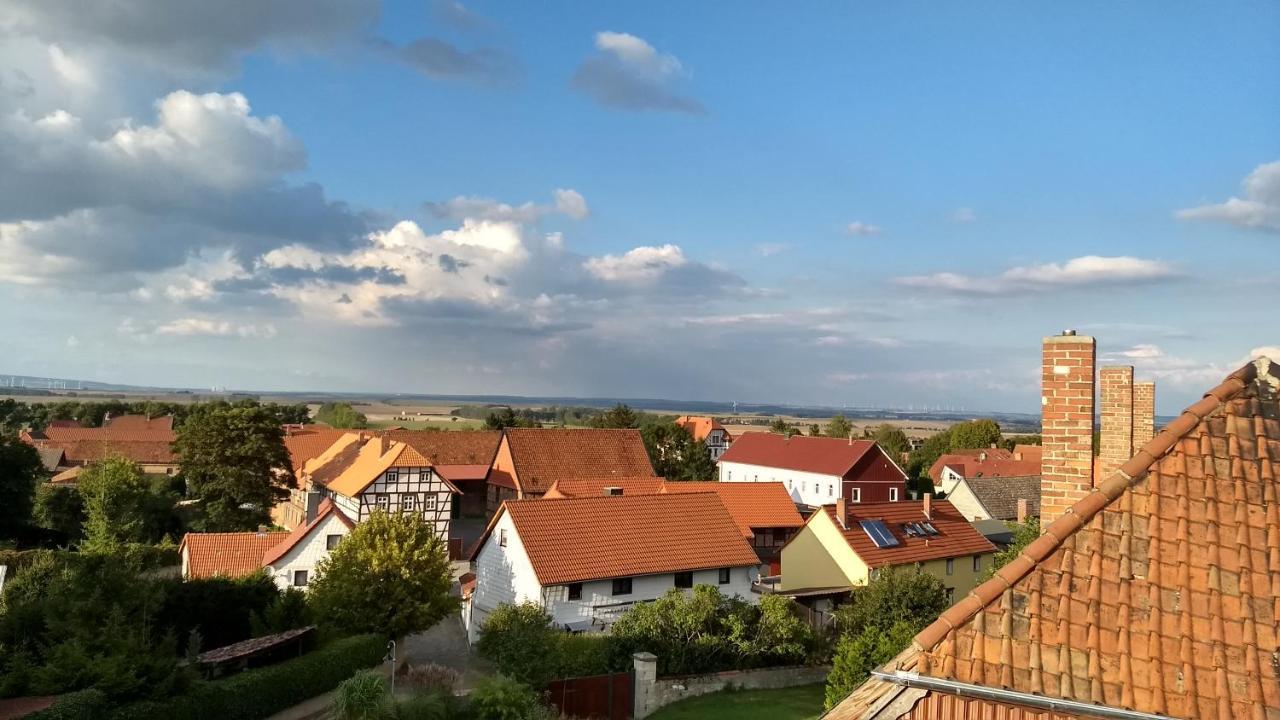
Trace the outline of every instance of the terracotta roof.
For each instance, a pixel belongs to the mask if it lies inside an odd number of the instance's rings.
[[[930,468],[929,475],[936,484],[940,483],[942,470],[945,465],[965,478],[980,477],[1005,477],[1039,475],[1041,471],[1041,460],[1039,454],[1033,459],[1016,460],[1012,452],[1002,449],[986,449],[982,450],[965,450],[941,455]]]
[[[173,416],[150,417],[143,415],[121,415],[119,416],[105,418],[102,427],[114,431],[128,430],[133,431],[173,431]]]
[[[295,476],[300,474],[306,462],[322,454],[338,439],[345,435],[348,431],[311,426],[305,426],[300,429],[290,427],[286,429],[284,443],[289,455]]]
[[[924,521],[923,501],[911,501],[872,503],[847,503],[847,526],[841,531],[846,541],[858,556],[871,567],[894,566],[926,561],[995,552],[996,548],[980,533],[946,500],[932,501],[931,515],[928,521],[939,531],[939,535],[925,537],[908,535],[902,527],[903,523]],[[859,523],[865,520],[881,520],[899,543],[894,546],[879,549]],[[822,508],[839,528],[835,505],[827,505]]]
[[[478,554],[497,521],[506,513],[510,515],[539,582],[545,587],[598,579],[638,576],[725,567],[755,566],[760,561],[715,493],[699,493],[507,501],[493,518],[472,555]]]
[[[391,439],[406,443],[430,461],[432,465],[490,465],[496,454],[502,435],[500,431],[429,431],[396,430],[383,433]]]
[[[463,481],[486,481],[491,465],[487,464],[438,464],[433,467],[439,475],[452,483]]]
[[[187,551],[187,579],[196,579],[220,576],[237,577],[251,574],[263,567],[262,558],[267,550],[286,539],[289,533],[283,532],[235,532],[231,533],[186,533],[179,547],[179,552]]]
[[[634,429],[521,429],[511,428],[504,431],[511,451],[515,478],[524,493],[544,493],[556,479],[616,475],[622,477],[653,476],[654,472],[639,431]]]
[[[630,477],[608,476],[606,477],[574,478],[561,479],[554,481],[544,496],[548,498],[587,497],[603,496],[605,488],[614,487],[622,489],[624,495],[646,495],[657,494],[663,489],[664,477]]]
[[[895,664],[923,675],[1177,717],[1268,718],[1280,715],[1280,674],[1274,660],[1280,650],[1280,411],[1280,368],[1264,357],[1232,374],[1141,448],[1129,461],[1051,524],[1022,554],[921,632]],[[831,718],[854,718],[901,688],[873,679],[833,711]]]
[[[307,462],[304,466],[303,474],[305,479],[348,497],[356,497],[388,469],[403,467],[430,467],[432,462],[407,444],[384,437],[352,432],[345,434],[319,456]],[[452,491],[458,492],[445,477],[440,476]]]
[[[804,520],[800,515],[784,484],[780,482],[737,483],[731,482],[684,482],[672,481],[664,484],[663,493],[715,492],[746,537],[754,534],[752,529],[777,528],[798,528],[804,525]]]
[[[689,431],[696,441],[705,441],[712,430],[722,430],[728,438],[732,440],[732,436],[714,417],[700,416],[686,416],[677,417],[674,422]]]
[[[516,490],[517,486],[514,479],[509,472],[495,468],[490,470],[487,476],[487,482],[493,485],[510,489]]]
[[[1040,516],[1041,475],[1037,474],[1030,476],[1006,477],[982,477],[966,478],[964,482],[987,511],[993,518],[1003,520],[1016,519],[1019,499],[1028,500],[1028,514],[1033,517]]]
[[[62,464],[82,464],[101,460],[113,455],[120,455],[141,464],[177,464],[178,458],[170,446],[176,438],[175,433],[157,418],[149,425],[144,416],[123,416],[116,421],[123,421],[130,417],[137,417],[141,421],[133,423],[113,424],[99,428],[86,428],[75,426],[48,427],[41,433],[29,433],[23,438],[43,450],[62,450]]]
[[[330,499],[325,498],[318,507],[315,519],[310,523],[298,526],[283,540],[270,548],[264,553],[261,563],[264,566],[272,564],[281,558],[302,541],[324,522],[330,515],[336,516],[338,520],[350,530],[354,528],[354,524]]]
[[[1012,452],[1014,459],[1018,459],[1040,463],[1043,455],[1043,447],[1039,445],[1016,444]]]
[[[783,435],[769,432],[748,432],[742,434],[720,458],[719,462],[730,462],[796,470],[844,477],[870,451],[877,446],[869,440],[850,440],[838,438],[795,436],[788,438]]]

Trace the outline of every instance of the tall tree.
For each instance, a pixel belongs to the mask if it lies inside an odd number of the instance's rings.
[[[853,430],[853,424],[842,414],[837,414],[828,422],[825,432],[828,437],[839,438],[848,438]]]
[[[905,433],[898,427],[888,423],[883,423],[876,428],[871,438],[896,462],[900,462],[903,455],[911,450],[910,443]]]
[[[950,430],[950,450],[973,449],[987,448],[1000,443],[1001,439],[1001,431],[999,425],[993,420],[985,419],[963,422],[953,426]]]
[[[358,412],[348,403],[324,403],[318,410],[316,414],[316,420],[335,428],[346,429],[361,429],[367,427],[367,420],[366,416]]]
[[[36,483],[43,474],[43,467],[38,453],[35,448],[13,436],[0,436],[0,539],[14,537],[30,524]]]
[[[288,497],[288,489],[295,482],[288,454],[283,442],[284,432],[275,415],[257,404],[232,406],[225,403],[212,403],[194,407],[186,420],[178,430],[174,448],[181,460],[182,472],[189,496],[199,501],[199,515],[192,524],[205,531],[250,530],[268,522],[270,510],[274,504]]]
[[[788,437],[800,434],[800,430],[793,425],[782,418],[777,418],[769,425],[769,431],[776,434],[783,434]]]
[[[687,429],[670,421],[657,422],[647,422],[639,429],[655,473],[670,480],[701,481],[714,479],[716,472],[715,465],[705,444],[694,439]]]
[[[808,433],[809,436],[813,437],[822,436],[822,428],[816,423],[814,423],[809,426]]]
[[[65,537],[67,543],[78,543],[82,537],[86,517],[81,494],[78,488],[46,483],[40,483],[36,490],[33,520],[40,527],[57,532]]]
[[[637,427],[639,418],[635,412],[628,406],[622,403],[617,403],[614,407],[592,419],[591,426],[597,428],[607,428],[624,429]]]
[[[88,466],[78,479],[77,490],[83,503],[85,519],[81,547],[90,552],[108,552],[125,543],[150,543],[159,540],[166,530],[168,517],[176,497],[167,493],[157,492],[152,479],[147,477],[135,462],[117,455]]]
[[[458,602],[450,593],[452,578],[446,545],[438,536],[433,525],[416,513],[395,514],[376,511],[352,531],[317,567],[317,575],[308,592],[317,617],[348,633],[373,632],[396,638],[428,629],[455,610]]]

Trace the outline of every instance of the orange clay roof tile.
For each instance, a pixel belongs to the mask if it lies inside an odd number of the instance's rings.
[[[620,488],[623,495],[643,495],[658,494],[662,489],[665,478],[648,476],[634,477],[608,476],[604,477],[566,478],[555,480],[544,496],[548,498],[588,497],[605,496],[605,488]]]
[[[797,436],[790,437],[770,432],[747,432],[742,434],[720,458],[719,462],[739,463],[796,470],[845,477],[864,456],[876,448],[876,444],[869,440]]]
[[[1126,464],[1054,522],[1011,563],[917,635],[908,660],[920,674],[1183,718],[1280,716],[1280,691],[1274,659],[1280,651],[1280,492],[1275,479],[1280,459],[1280,368],[1264,357],[1232,374],[1141,448]],[[830,719],[864,717],[869,697],[894,691],[873,679],[829,714]],[[933,691],[903,718],[934,718],[929,709],[949,696]],[[983,717],[998,710],[989,703]]]
[[[654,472],[638,429],[576,429],[554,428],[545,429],[511,428],[505,431],[505,438],[509,445],[515,470],[515,479],[525,493],[543,493],[558,479],[577,477],[598,477],[608,475],[627,477],[653,476]]]
[[[847,503],[847,527],[842,529],[842,534],[849,545],[862,560],[872,567],[895,566],[940,559],[996,552],[996,548],[980,533],[946,500],[933,501],[929,522],[938,530],[939,534],[927,537],[909,536],[902,527],[904,523],[925,521],[922,502],[914,501],[872,503]],[[859,522],[866,520],[881,520],[898,541],[898,545],[878,548]],[[835,505],[829,505],[821,508],[839,529]]]
[[[507,501],[476,546],[478,553],[502,513],[509,513],[539,582],[545,586],[593,580],[729,567],[756,566],[760,561],[715,492]]]
[[[673,422],[685,429],[693,436],[695,441],[705,441],[713,430],[719,430],[724,431],[727,437],[732,441],[732,437],[728,432],[715,418],[706,416],[686,416],[677,417]]]
[[[179,551],[187,555],[187,579],[197,579],[221,576],[226,577],[238,577],[251,574],[263,567],[262,559],[267,550],[286,539],[290,533],[282,532],[233,532],[229,533],[186,533],[179,547]]]
[[[752,529],[781,528],[800,528],[804,522],[783,483],[777,482],[744,483],[716,482],[680,482],[672,481],[664,484],[662,492],[666,493],[715,492],[746,536],[753,536]]]

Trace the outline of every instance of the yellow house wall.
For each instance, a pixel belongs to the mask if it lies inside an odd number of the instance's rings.
[[[849,546],[833,520],[824,511],[814,515],[783,550],[781,559],[782,567],[779,590],[784,592],[798,589],[865,585],[869,581],[870,568]],[[953,598],[957,600],[963,597],[975,587],[980,576],[991,567],[993,553],[982,554],[980,568],[975,572],[971,555],[955,557],[950,576],[946,571],[946,559],[928,561],[921,564],[921,570],[938,578],[944,586],[953,590]],[[910,570],[914,568],[914,562],[900,567]]]

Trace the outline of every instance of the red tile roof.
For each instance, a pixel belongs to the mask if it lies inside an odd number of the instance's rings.
[[[698,493],[507,501],[494,516],[472,555],[478,554],[503,513],[509,514],[540,583],[545,586],[601,579],[648,575],[727,567],[755,566],[760,562],[716,493]]]
[[[735,482],[686,482],[670,481],[663,485],[663,493],[715,492],[719,497],[744,534],[749,537],[753,535],[753,529],[780,528],[800,528],[804,522],[783,483],[779,482],[761,482],[755,483]]]
[[[42,449],[59,449],[63,451],[63,464],[74,465],[97,461],[113,455],[120,455],[142,464],[175,464],[179,461],[171,446],[177,436],[171,428],[172,417],[156,418],[149,421],[143,416],[123,416],[100,428],[87,428],[76,426],[51,426],[39,433],[24,434],[23,439]]]
[[[234,532],[230,533],[186,533],[179,547],[179,553],[185,553],[187,560],[187,579],[199,579],[219,576],[234,577],[249,575],[263,567],[262,559],[267,550],[286,539],[290,533],[282,532]]]
[[[847,503],[847,524],[842,533],[846,541],[858,556],[871,567],[896,566],[941,559],[995,552],[996,548],[980,533],[946,500],[933,501],[929,522],[939,531],[939,535],[929,537],[909,536],[902,527],[904,523],[925,521],[922,501],[911,501],[875,503]],[[864,520],[881,520],[898,541],[898,545],[879,549],[858,523]],[[822,507],[832,521],[839,527],[834,504]]]
[[[330,499],[326,498],[319,505],[315,519],[310,523],[297,526],[284,540],[269,548],[264,554],[261,561],[262,566],[270,565],[280,559],[298,544],[304,540],[331,515],[335,516],[349,530],[354,528],[354,524]]]
[[[674,422],[689,431],[695,440],[704,442],[713,430],[723,430],[726,436],[731,440],[732,436],[715,418],[704,416],[686,416],[677,417]]]
[[[889,666],[939,678],[1183,718],[1267,718],[1280,716],[1280,686],[1275,660],[1280,647],[1280,369],[1265,357],[1232,374],[1141,448],[1127,463],[1045,528],[1044,535],[914,638],[915,645]],[[838,707],[830,718],[857,718],[901,688],[873,679]],[[923,700],[908,718],[931,717]]]
[[[285,446],[289,454],[293,470],[296,477],[300,474],[306,462],[322,454],[339,438],[349,431],[323,427],[305,426],[301,429],[287,426],[284,441]]]
[[[490,469],[490,464],[446,464],[444,465],[434,465],[434,469],[440,476],[454,484],[461,481],[485,481]]]
[[[788,438],[781,434],[766,432],[748,432],[742,434],[720,458],[719,462],[730,462],[788,469],[844,477],[869,452],[876,448],[875,442],[868,440],[850,440],[838,438],[795,436]]]
[[[390,439],[406,443],[436,466],[443,465],[491,465],[503,433],[496,431],[456,431],[390,430],[384,433]]]
[[[940,484],[943,467],[949,467],[963,477],[1008,477],[1038,475],[1041,473],[1041,459],[1038,453],[1032,458],[1025,455],[1023,460],[1016,460],[1012,452],[997,448],[993,449],[962,450],[944,454],[930,467],[929,476],[936,484]]]
[[[150,417],[143,415],[121,415],[119,416],[105,418],[102,427],[114,431],[173,431],[173,416]]]
[[[509,443],[516,479],[524,493],[544,493],[557,479],[613,475],[624,477],[653,476],[654,472],[639,431],[634,429],[512,429],[505,430],[505,441]]]
[[[664,477],[630,477],[609,476],[605,477],[577,478],[567,478],[555,480],[544,496],[548,498],[586,497],[605,496],[605,488],[621,488],[623,495],[645,495],[658,493],[663,489]]]

